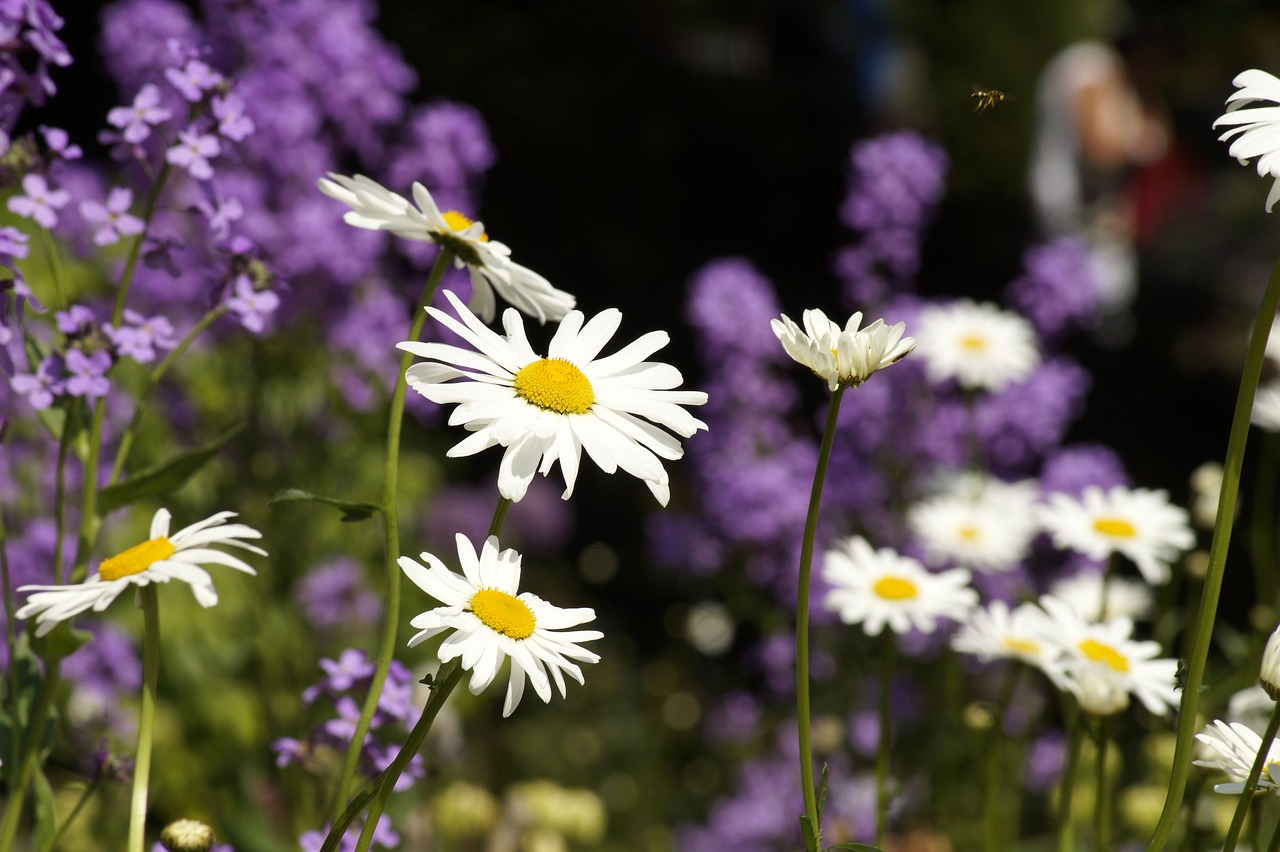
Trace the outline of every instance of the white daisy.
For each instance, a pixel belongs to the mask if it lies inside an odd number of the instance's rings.
[[[948,491],[912,506],[908,513],[908,523],[926,549],[930,561],[936,564],[950,561],[965,564],[981,571],[1011,571],[1026,554],[1038,530],[1035,502],[1038,490],[1034,484],[1012,484],[975,477],[965,477],[956,481]]]
[[[1174,686],[1177,660],[1159,657],[1160,645],[1153,641],[1132,640],[1133,622],[1126,618],[1114,618],[1100,623],[1081,617],[1069,604],[1045,594],[1039,601],[1050,620],[1050,629],[1046,636],[1056,642],[1063,653],[1061,664],[1066,688],[1080,698],[1082,693],[1087,700],[1104,694],[1095,678],[1099,676],[1109,678],[1114,687],[1132,694],[1152,713],[1161,714],[1179,702]],[[1085,670],[1089,676],[1080,678]]]
[[[199,566],[203,564],[219,564],[253,575],[255,571],[239,558],[211,547],[215,545],[233,546],[264,556],[265,551],[242,540],[261,538],[261,533],[243,524],[225,524],[235,513],[221,512],[169,535],[171,514],[165,509],[159,509],[153,518],[149,540],[101,562],[96,572],[79,585],[31,585],[20,587],[19,592],[33,592],[16,615],[19,619],[37,616],[36,636],[45,635],[59,623],[90,609],[100,613],[131,585],[142,586],[176,579],[189,584],[198,603],[207,608],[217,603],[218,598],[209,573]]]
[[[1003,601],[994,600],[985,607],[974,609],[951,641],[952,647],[957,651],[973,655],[986,662],[996,659],[1010,659],[1022,661],[1041,669],[1056,681],[1060,651],[1057,645],[1046,638],[1046,633],[1050,628],[1050,622],[1043,610],[1033,604],[1023,603],[1011,611]]]
[[[917,331],[917,352],[924,359],[926,372],[931,381],[938,382],[954,379],[964,388],[998,391],[1029,376],[1040,360],[1036,336],[1031,324],[1018,314],[1001,310],[993,304],[963,299],[949,305],[929,305],[922,310]]]
[[[1154,600],[1150,586],[1142,582],[1122,577],[1106,577],[1101,571],[1084,570],[1053,583],[1050,589],[1050,595],[1070,606],[1084,620],[1105,620],[1115,618],[1143,619],[1148,617],[1154,605]],[[1106,591],[1105,610],[1102,599],[1104,584]]]
[[[1216,720],[1195,736],[1208,750],[1208,757],[1192,761],[1197,765],[1223,771],[1231,778],[1230,782],[1214,785],[1215,792],[1238,795],[1243,791],[1244,783],[1263,744],[1259,734],[1242,723]],[[1269,746],[1265,764],[1257,782],[1257,790],[1280,794],[1280,742],[1273,740]]]
[[[924,633],[932,633],[942,617],[962,622],[977,603],[977,593],[969,587],[970,573],[962,567],[932,574],[917,561],[887,548],[875,550],[861,537],[853,536],[840,541],[825,555],[822,576],[835,587],[826,594],[825,607],[836,612],[845,624],[860,624],[868,635],[877,636],[887,624],[895,633],[904,633],[913,628]]]
[[[828,383],[829,390],[833,392],[840,386],[856,387],[877,371],[905,357],[915,346],[915,338],[903,337],[905,323],[888,326],[879,318],[863,329],[858,329],[864,315],[856,311],[842,328],[818,309],[803,312],[803,330],[785,315],[771,321],[771,327],[789,356]]]
[[[506,658],[512,660],[503,714],[509,716],[522,699],[526,677],[544,703],[550,703],[552,679],[563,698],[567,693],[564,673],[583,684],[582,670],[572,661],[596,663],[600,657],[576,644],[599,639],[604,635],[596,630],[572,631],[565,630],[596,619],[592,608],[561,609],[528,592],[520,593],[521,556],[513,549],[499,551],[497,536],[488,536],[478,555],[466,535],[458,533],[456,541],[462,575],[449,570],[436,556],[425,552],[420,555],[429,568],[403,556],[397,560],[408,577],[425,592],[445,605],[417,615],[410,624],[421,631],[409,640],[410,647],[447,630],[454,630],[442,643],[437,654],[442,663],[460,657],[463,668],[472,672],[469,688],[476,695],[492,684]]]
[[[1232,82],[1238,89],[1227,98],[1227,112],[1214,121],[1213,127],[1227,126],[1232,127],[1219,137],[1221,142],[1236,137],[1229,148],[1229,154],[1243,165],[1251,158],[1258,157],[1257,170],[1259,175],[1277,178],[1266,199],[1266,210],[1270,212],[1280,196],[1280,79],[1264,71],[1253,69],[1240,73]],[[1254,101],[1268,101],[1271,105],[1241,109]]]
[[[1052,493],[1039,512],[1041,526],[1050,534],[1056,547],[1073,550],[1095,559],[1105,559],[1113,553],[1120,553],[1134,562],[1148,583],[1155,584],[1167,582],[1170,574],[1169,565],[1196,542],[1187,511],[1170,503],[1166,491],[1115,486],[1106,491],[1096,486],[1085,487],[1080,499],[1061,493]]]
[[[1280,381],[1274,380],[1257,388],[1251,414],[1251,423],[1266,431],[1273,432],[1280,431]]]
[[[351,207],[343,219],[352,226],[372,230],[385,230],[405,239],[433,242],[452,251],[457,268],[468,267],[473,289],[470,308],[487,323],[493,320],[496,310],[494,291],[513,306],[541,322],[560,319],[574,307],[575,298],[569,293],[556,289],[541,275],[511,261],[509,248],[504,244],[490,239],[482,224],[455,210],[441,212],[430,194],[422,184],[415,182],[411,189],[417,206],[361,174],[351,177],[331,173],[317,182],[321,192]]]
[[[438,404],[459,403],[448,421],[474,433],[448,451],[450,457],[467,456],[496,445],[506,448],[499,469],[499,489],[504,498],[519,501],[536,471],[546,475],[558,460],[566,482],[565,499],[572,494],[583,450],[607,474],[620,468],[644,481],[663,506],[669,499],[668,476],[659,459],[678,459],[684,454],[679,440],[648,421],[652,421],[684,438],[707,426],[679,406],[704,404],[708,398],[704,392],[671,390],[683,381],[679,371],[667,364],[643,360],[669,342],[666,332],[650,332],[610,356],[596,357],[617,331],[622,313],[608,309],[584,324],[584,314],[573,310],[563,319],[549,345],[547,357],[538,356],[528,343],[520,315],[510,308],[503,315],[505,338],[484,326],[450,291],[445,293],[463,321],[430,307],[428,313],[474,347],[476,351],[442,343],[402,342],[397,347],[432,362],[416,364],[406,372],[409,386]]]

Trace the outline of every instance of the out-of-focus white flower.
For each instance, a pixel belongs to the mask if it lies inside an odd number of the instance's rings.
[[[1280,381],[1274,380],[1266,384],[1259,386],[1256,392],[1251,415],[1251,423],[1266,431],[1273,432],[1280,431]]]
[[[1060,648],[1046,636],[1051,627],[1047,614],[1037,606],[1029,603],[1020,605],[1011,611],[1003,601],[994,600],[985,607],[974,609],[951,641],[954,650],[974,655],[985,662],[995,659],[1013,659],[1028,663],[1044,671],[1056,682],[1059,669]]]
[[[1036,514],[1037,489],[1034,483],[1005,483],[990,479],[967,477],[959,480],[946,492],[916,504],[908,511],[908,523],[927,551],[931,564],[953,562],[971,567],[979,571],[1009,571],[1016,567],[1026,554],[1038,530]]]
[[[1018,314],[1001,310],[996,305],[963,299],[949,305],[930,305],[922,310],[917,331],[917,354],[924,359],[926,372],[931,381],[938,382],[954,379],[964,388],[998,391],[1029,376],[1041,360],[1034,329],[1028,321]]]
[[[1280,700],[1280,627],[1276,628],[1268,639],[1265,647],[1260,669],[1259,680],[1259,686],[1274,700]]]
[[[1154,600],[1150,586],[1142,582],[1124,577],[1106,577],[1099,571],[1083,570],[1071,576],[1057,581],[1050,587],[1050,594],[1068,605],[1084,620],[1107,620],[1115,618],[1143,619],[1149,615],[1154,605]],[[1106,596],[1105,607],[1102,599],[1104,586]]]
[[[1232,82],[1238,88],[1226,100],[1227,112],[1214,121],[1213,127],[1227,126],[1231,128],[1218,137],[1223,141],[1234,138],[1228,153],[1243,165],[1256,156],[1259,176],[1270,176],[1276,179],[1266,199],[1266,211],[1270,212],[1280,196],[1280,80],[1271,74],[1256,68],[1239,73]],[[1256,101],[1266,101],[1270,104],[1244,108]]]
[[[1252,769],[1252,765],[1263,745],[1261,735],[1240,723],[1231,723],[1215,720],[1195,737],[1209,749],[1209,757],[1193,760],[1195,764],[1224,772],[1231,778],[1230,782],[1214,785],[1215,792],[1227,794],[1239,794],[1243,791],[1244,783]],[[1265,764],[1257,782],[1257,790],[1280,794],[1280,742],[1273,740],[1269,745]]]
[[[900,360],[913,350],[916,341],[910,337],[903,337],[905,326],[902,322],[889,327],[880,318],[864,328],[858,329],[864,315],[856,311],[842,328],[817,308],[803,312],[803,330],[785,315],[771,321],[771,327],[789,356],[825,381],[833,393],[839,386],[856,387],[876,372]]]

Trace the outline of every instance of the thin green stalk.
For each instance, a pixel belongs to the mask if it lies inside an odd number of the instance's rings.
[[[56,689],[60,669],[54,663],[38,687],[32,715],[28,719],[26,735],[22,744],[22,754],[17,776],[9,791],[3,821],[0,825],[0,852],[9,852],[12,848],[23,811],[26,796],[35,768],[39,746],[43,740],[51,695]]]
[[[1023,667],[1012,660],[998,696],[986,751],[986,772],[984,800],[984,831],[986,852],[999,852],[1004,846],[1003,842],[1010,816],[1001,806],[1004,790],[1007,780],[1004,774],[1005,751],[1004,720]]]
[[[1277,441],[1280,436],[1267,432],[1262,435],[1255,485],[1254,498],[1251,513],[1251,560],[1255,575],[1256,600],[1274,611],[1277,604],[1277,595],[1274,556],[1272,548],[1273,527],[1276,516]]]
[[[878,700],[878,714],[879,738],[875,771],[876,797],[876,813],[875,846],[884,848],[888,824],[888,787],[890,756],[892,737],[891,694],[892,677],[895,665],[896,649],[893,632],[886,629],[883,637]]]
[[[1096,742],[1095,806],[1094,810],[1095,840],[1097,852],[1107,852],[1112,848],[1111,835],[1111,810],[1112,797],[1106,763],[1109,740],[1109,718],[1098,719],[1098,731]]]
[[[400,552],[397,504],[400,439],[407,384],[405,373],[413,362],[413,356],[406,352],[401,358],[396,383],[389,406],[383,487],[379,504],[383,520],[386,580],[383,623],[373,678],[342,765],[329,811],[332,819],[341,813],[346,804],[359,756],[389,670],[396,644],[400,602],[400,569],[397,562]],[[444,272],[453,261],[453,253],[442,247],[414,312],[409,339],[418,341],[426,318],[425,308],[431,301]]]
[[[159,659],[159,612],[156,585],[152,584],[138,588],[144,616],[143,649],[143,675],[140,700],[128,837],[127,852],[143,852],[148,802]]]
[[[811,572],[820,502],[838,420],[838,412],[845,388],[840,385],[832,395],[817,460],[803,537],[799,571],[796,617],[796,661],[797,707],[801,782],[805,813],[812,835],[806,834],[806,844],[815,843],[807,852],[812,852],[821,847],[821,835],[814,778],[811,727],[809,660],[809,628]]]
[[[1236,510],[1236,503],[1254,399],[1260,376],[1267,338],[1280,302],[1280,260],[1272,272],[1255,320],[1243,370],[1224,463],[1223,480],[1200,606],[1195,625],[1193,650],[1189,656],[1178,716],[1179,720],[1174,761],[1163,811],[1147,847],[1149,852],[1161,852],[1168,841],[1180,810],[1191,762],[1200,695]]]
[[[136,236],[128,254],[113,308],[111,324],[116,327],[120,325],[128,292],[131,286],[142,244],[148,235],[151,222],[162,190],[171,172],[171,165],[166,161],[154,181],[144,203],[143,214],[141,218],[144,223],[144,229]]]
[[[488,533],[489,536],[499,536],[507,514],[512,502],[509,498],[500,497],[494,513]]]
[[[1272,833],[1270,841],[1267,848],[1267,852],[1280,852],[1280,821],[1277,821],[1276,826]]]
[[[169,369],[210,325],[227,312],[226,304],[221,304],[207,312],[189,331],[176,347],[167,354],[152,371],[140,396],[133,416],[129,425],[122,435],[108,483],[112,485],[116,483],[122,473],[138,431],[140,427],[143,414],[150,397]]]
[[[73,809],[59,827],[50,844],[47,852],[55,852],[64,835],[77,818],[88,802],[101,786],[105,776],[100,773],[85,788]]]
[[[2,588],[3,605],[6,622],[6,637],[7,659],[11,661],[6,679],[12,681],[8,676],[14,673],[12,662],[15,658],[16,648],[15,615],[15,607],[11,585],[7,552],[7,536],[3,508],[0,506],[0,584]]]
[[[1249,811],[1257,784],[1272,744],[1280,727],[1280,703],[1276,703],[1261,741],[1261,746],[1256,756],[1239,797],[1237,804],[1223,847],[1223,852],[1234,852],[1246,817]]]
[[[1073,805],[1075,778],[1078,769],[1085,732],[1083,718],[1077,713],[1071,724],[1071,730],[1067,764],[1060,782],[1059,821],[1058,848],[1059,852],[1071,852],[1075,849],[1073,817]]]
[[[53,285],[58,308],[66,310],[68,304],[62,284],[60,264],[57,251],[51,235],[47,228],[41,227],[39,231],[50,270],[50,275]]]
[[[66,462],[70,447],[71,422],[79,413],[79,400],[72,400],[66,414],[58,448],[55,472],[54,514],[55,520],[55,538],[53,564],[55,584],[61,585],[63,581],[64,561],[65,517],[66,488],[65,481]]]

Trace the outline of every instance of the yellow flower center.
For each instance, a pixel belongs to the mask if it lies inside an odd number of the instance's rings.
[[[978,527],[971,525],[966,525],[959,528],[957,532],[958,537],[962,540],[972,542],[978,542],[981,538],[981,531]]]
[[[1078,649],[1091,661],[1103,663],[1115,672],[1126,673],[1130,670],[1129,662],[1125,656],[1114,648],[1108,645],[1092,639],[1086,639],[1078,644]]]
[[[442,216],[449,227],[452,231],[457,232],[463,231],[474,224],[474,220],[455,210],[450,210],[442,213]],[[488,242],[489,240],[487,233],[482,233],[479,239],[483,242]]]
[[[590,381],[578,367],[566,360],[542,358],[520,369],[514,380],[514,389],[517,395],[536,406],[562,414],[584,414],[590,411],[594,402],[594,392]]]
[[[980,335],[972,334],[961,337],[959,342],[962,349],[973,352],[981,352],[987,348],[987,339]]]
[[[1114,538],[1133,538],[1137,536],[1137,529],[1133,524],[1122,518],[1115,518],[1103,517],[1095,520],[1093,526],[1094,530],[1102,535]]]
[[[880,597],[889,600],[910,600],[919,596],[919,591],[916,585],[908,579],[888,576],[877,580],[871,589]]]
[[[1028,655],[1037,655],[1040,651],[1040,644],[1031,640],[1013,637],[1004,637],[1001,644],[1007,649],[1016,653]]]
[[[112,581],[128,576],[140,573],[156,562],[166,559],[172,555],[176,549],[167,537],[159,537],[139,544],[103,561],[99,567],[99,576],[106,581]]]
[[[510,594],[494,589],[483,589],[472,596],[469,606],[472,612],[487,626],[499,633],[518,640],[527,638],[533,634],[536,624],[534,615],[526,604]]]

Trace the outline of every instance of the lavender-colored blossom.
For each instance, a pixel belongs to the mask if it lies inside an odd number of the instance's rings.
[[[295,593],[310,624],[321,632],[341,628],[355,628],[374,621],[380,616],[381,608],[379,597],[369,590],[362,576],[359,564],[353,560],[343,558],[319,567],[311,571],[300,580]]]
[[[241,202],[236,198],[224,198],[216,196],[209,198],[203,198],[195,204],[195,209],[207,219],[209,235],[216,240],[223,240],[229,236],[232,223],[238,221],[244,216],[245,210]]]
[[[372,836],[370,847],[379,846],[388,849],[396,849],[400,843],[400,836],[395,832],[389,817],[384,814],[379,819]],[[302,852],[320,852],[329,831],[327,823],[323,829],[306,832],[298,839]],[[338,852],[354,852],[358,843],[358,839],[363,830],[363,821],[357,821],[350,826],[338,845]]]
[[[221,146],[216,136],[201,133],[198,128],[193,126],[179,132],[178,136],[179,142],[166,150],[166,160],[171,164],[186,169],[190,175],[198,180],[207,180],[213,176],[213,170],[209,162],[209,158],[218,156],[221,152]]]
[[[108,72],[126,91],[133,90],[169,64],[171,55],[167,45],[172,39],[184,43],[200,43],[203,39],[188,7],[175,0],[121,0],[102,9],[99,49]]]
[[[153,84],[146,84],[139,90],[130,106],[115,107],[107,113],[107,122],[122,131],[121,137],[125,141],[135,145],[139,144],[149,137],[152,127],[160,124],[172,117],[172,112],[161,105],[161,96],[159,88]]]
[[[1070,424],[1083,410],[1084,398],[1092,382],[1090,375],[1079,365],[1064,355],[1045,360],[1025,381],[1010,386],[1000,393],[985,396],[974,406],[974,424],[983,445],[987,462],[998,474],[1021,475],[1029,471],[1040,458],[1060,444]]]
[[[909,130],[867,139],[856,144],[851,152],[850,194],[840,211],[840,218],[849,227],[859,230],[879,230],[893,224],[918,229],[941,197],[949,161],[945,150]]]
[[[1054,340],[1070,329],[1087,327],[1095,324],[1099,316],[1101,292],[1098,274],[1091,251],[1083,239],[1064,238],[1028,249],[1023,258],[1024,274],[1008,286],[1006,293],[1010,305],[1027,317],[1043,337]]]
[[[276,764],[280,769],[289,765],[302,763],[310,753],[308,745],[294,738],[282,737],[273,741],[270,747],[272,752],[276,754]]]
[[[417,681],[410,670],[398,660],[392,660],[382,692],[379,696],[378,711],[388,717],[406,723],[415,718],[418,709],[413,700],[414,687]]]
[[[104,722],[114,730],[127,730],[131,721],[120,712],[122,697],[135,694],[142,681],[142,664],[133,640],[128,634],[108,624],[92,626],[93,640],[63,660],[62,674],[73,688],[68,710],[77,726]]]
[[[52,355],[45,358],[39,365],[35,374],[17,373],[10,380],[11,388],[17,393],[26,397],[34,409],[41,410],[46,409],[52,405],[55,397],[64,393],[66,389],[64,364],[61,358]]]
[[[1039,794],[1049,791],[1056,784],[1062,773],[1066,762],[1066,738],[1060,731],[1049,731],[1032,741],[1027,753],[1023,781],[1029,791]]]
[[[1114,450],[1100,444],[1078,444],[1065,447],[1055,452],[1045,460],[1040,476],[1041,486],[1045,493],[1061,492],[1079,498],[1087,486],[1096,486],[1106,489],[1119,485],[1128,486],[1130,482],[1122,460]]]
[[[328,735],[339,742],[350,742],[355,732],[361,713],[360,708],[353,699],[348,696],[341,696],[335,703],[335,709],[338,714],[337,718],[326,721],[322,726],[323,731]]]
[[[225,303],[230,311],[238,317],[243,327],[252,332],[259,333],[263,331],[267,319],[279,306],[280,299],[270,290],[256,290],[247,275],[241,275],[236,278],[234,286],[234,295],[226,299]]]
[[[322,658],[319,664],[328,676],[327,688],[340,692],[350,689],[359,681],[372,676],[375,668],[364,652],[358,649],[345,649],[336,660]]]
[[[205,92],[213,89],[223,82],[224,77],[206,63],[198,59],[190,59],[181,69],[167,68],[164,72],[165,77],[174,88],[188,101],[193,103],[201,101]]]
[[[0,263],[11,264],[14,259],[21,259],[27,257],[28,251],[28,236],[17,228],[10,226],[2,226],[0,230]]]
[[[59,311],[55,313],[55,319],[58,330],[68,336],[75,336],[81,334],[96,321],[94,313],[86,306],[77,304],[70,306],[66,311]]]
[[[22,180],[23,195],[11,196],[7,203],[8,209],[15,214],[32,219],[45,228],[53,228],[58,222],[58,211],[70,201],[70,194],[63,189],[51,189],[43,175],[29,173]]]
[[[65,160],[80,159],[83,155],[83,151],[79,145],[70,144],[69,134],[64,129],[40,125],[39,130],[49,151],[57,158]]]
[[[212,112],[218,123],[218,132],[225,138],[238,142],[242,141],[254,131],[255,127],[253,120],[245,114],[245,104],[243,98],[235,93],[230,93],[224,97],[216,95],[212,98]]]
[[[80,214],[87,224],[98,226],[93,238],[94,243],[103,246],[113,244],[123,237],[137,235],[145,230],[145,222],[127,212],[132,203],[132,192],[126,188],[116,187],[111,190],[105,205],[93,200],[83,200],[79,206]]]
[[[112,359],[108,353],[100,351],[87,355],[79,349],[71,349],[66,353],[65,364],[67,370],[66,393],[71,396],[85,397],[91,402],[107,394],[110,384],[106,376],[112,365]]]
[[[773,286],[750,261],[739,256],[711,261],[694,274],[689,282],[685,305],[685,316],[698,331],[698,341],[707,357],[727,361],[745,357],[758,361],[782,363],[787,359],[770,327],[770,321],[777,318],[781,311]]]
[[[178,340],[173,327],[168,319],[162,316],[155,316],[147,317],[137,311],[127,308],[123,311],[123,317],[125,321],[132,324],[140,337],[149,345],[159,349],[171,349],[178,345]]]
[[[389,183],[394,186],[407,185],[416,179],[431,187],[433,192],[448,190],[464,190],[475,178],[488,170],[494,163],[496,155],[487,127],[481,114],[473,107],[459,103],[440,101],[420,108],[409,121],[409,139],[393,153],[388,171]]]

